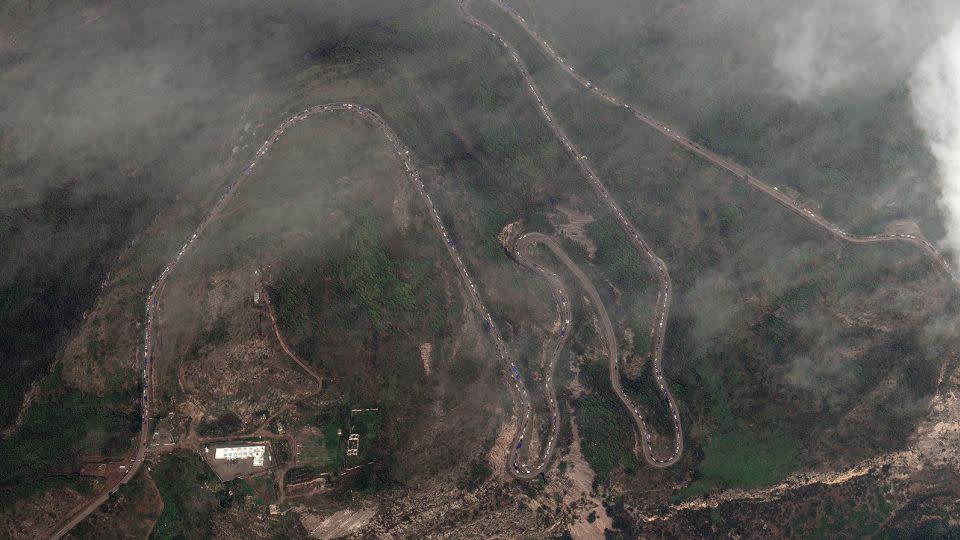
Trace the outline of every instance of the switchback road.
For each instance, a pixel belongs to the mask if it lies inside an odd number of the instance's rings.
[[[672,295],[672,284],[666,264],[652,250],[606,188],[585,155],[576,147],[563,129],[555,120],[516,49],[488,25],[471,14],[466,7],[469,0],[457,0],[461,12],[468,21],[495,40],[505,49],[518,69],[529,92],[536,101],[542,115],[561,144],[572,157],[578,168],[600,200],[611,212],[635,249],[644,255],[659,286],[659,290],[653,326],[652,367],[662,397],[667,401],[674,419],[675,437],[672,454],[661,461],[646,459],[652,466],[661,467],[669,466],[678,460],[682,451],[683,437],[676,403],[662,376],[662,360],[667,319]]]
[[[504,342],[469,273],[430,196],[427,192],[408,149],[380,115],[361,105],[347,102],[339,102],[310,107],[284,120],[263,143],[250,163],[233,182],[228,185],[211,209],[176,254],[168,263],[150,289],[145,304],[146,319],[141,359],[142,363],[143,405],[138,447],[127,473],[118,483],[105,487],[99,495],[69,517],[65,523],[51,535],[58,540],[106,501],[112,493],[135,476],[143,463],[150,436],[151,407],[154,402],[155,391],[152,384],[154,328],[160,294],[170,275],[204,231],[220,214],[237,190],[288,128],[311,117],[332,112],[344,112],[357,114],[381,130],[391,144],[407,175],[426,207],[428,214],[450,257],[462,278],[472,304],[479,315],[489,325],[489,332],[506,373],[516,372],[517,367],[508,353]],[[509,378],[509,383],[516,405],[515,411],[520,421],[518,432],[522,433],[530,417],[529,395],[520,376]]]
[[[548,247],[567,268],[576,280],[598,312],[600,325],[608,350],[608,367],[610,382],[614,392],[633,419],[641,438],[640,443],[643,456],[650,465],[659,468],[668,467],[677,461],[682,452],[683,442],[678,411],[671,394],[668,399],[674,426],[674,434],[677,444],[672,450],[669,456],[663,458],[655,457],[652,446],[653,435],[640,412],[623,390],[620,379],[618,362],[619,352],[614,326],[598,292],[593,283],[582,269],[577,265],[554,239],[541,233],[528,233],[521,238],[529,245],[540,243]],[[661,372],[655,372],[656,381],[661,390],[666,386]]]
[[[510,461],[514,476],[525,479],[533,478],[544,471],[550,463],[559,434],[560,420],[559,408],[557,402],[554,376],[557,362],[570,334],[572,312],[568,294],[562,282],[557,274],[528,259],[529,250],[537,243],[538,233],[530,233],[522,236],[517,240],[511,253],[517,263],[545,279],[548,283],[556,305],[558,317],[557,333],[555,337],[546,341],[544,350],[547,360],[544,372],[544,394],[551,417],[550,433],[538,464],[532,467],[522,463],[519,456],[524,439],[527,435],[525,431],[519,431],[515,436],[513,441]],[[513,377],[519,377],[519,373],[514,373]]]
[[[856,235],[848,232],[807,208],[795,199],[750,174],[746,168],[705,148],[681,134],[678,130],[643,112],[633,105],[599,87],[577,71],[550,46],[546,40],[530,26],[526,20],[502,0],[490,0],[508,15],[526,32],[542,51],[580,84],[604,101],[612,105],[625,108],[636,118],[670,140],[708,162],[724,170],[773,199],[788,210],[839,238],[854,243],[904,242],[917,246],[941,269],[954,280],[958,279],[944,257],[921,235],[909,233],[896,234]],[[516,56],[513,46],[508,46],[509,50]],[[526,74],[525,78],[532,85],[532,79]],[[547,110],[541,106],[545,115]]]

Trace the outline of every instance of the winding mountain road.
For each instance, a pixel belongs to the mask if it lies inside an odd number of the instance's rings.
[[[100,494],[70,516],[51,536],[54,540],[62,537],[105,502],[121,485],[130,481],[138,472],[144,461],[150,436],[150,416],[155,394],[151,375],[153,368],[154,323],[158,313],[160,294],[170,275],[204,231],[215,221],[237,190],[287,129],[309,118],[331,112],[355,113],[380,129],[389,141],[426,208],[431,221],[463,281],[474,309],[489,326],[489,332],[506,373],[516,372],[517,367],[511,358],[502,337],[481,297],[473,280],[422,181],[421,176],[410,155],[410,151],[400,140],[396,133],[379,114],[359,104],[347,102],[338,102],[310,107],[284,120],[262,144],[249,164],[235,180],[227,186],[211,209],[176,254],[167,264],[151,287],[145,302],[146,319],[141,358],[142,363],[143,405],[138,447],[127,473],[118,483],[105,487]],[[529,420],[531,408],[527,391],[520,375],[508,378],[514,399],[519,420],[518,433],[523,433]],[[308,369],[319,381],[319,376]]]
[[[571,273],[597,310],[601,328],[608,350],[608,367],[610,382],[614,392],[631,416],[641,436],[641,451],[647,463],[656,468],[666,468],[678,461],[683,449],[683,442],[677,406],[671,394],[667,394],[674,427],[675,446],[667,457],[658,457],[654,455],[652,444],[653,435],[638,408],[634,405],[623,389],[619,374],[619,351],[614,326],[599,294],[593,283],[583,270],[572,260],[555,239],[541,233],[529,233],[521,237],[527,249],[535,243],[539,243],[549,248]],[[666,385],[661,371],[655,371],[656,381],[662,392]]]
[[[579,170],[600,200],[611,212],[635,249],[644,255],[659,286],[653,326],[652,367],[661,395],[668,403],[674,423],[675,438],[672,455],[661,460],[652,460],[645,448],[644,455],[648,463],[656,467],[666,467],[679,460],[683,447],[683,436],[676,403],[663,377],[662,363],[667,319],[672,298],[672,284],[666,264],[656,255],[600,180],[599,176],[584,154],[575,146],[564,130],[555,120],[516,49],[488,25],[469,12],[468,7],[469,0],[458,0],[458,4],[465,19],[498,42],[509,54],[527,86],[529,92],[537,102],[542,115],[561,144],[572,157]],[[643,438],[648,431],[645,423],[641,423],[640,431]],[[635,410],[635,406],[627,405],[628,410]]]
[[[636,106],[601,88],[581,74],[555,51],[543,37],[530,26],[526,20],[502,0],[490,0],[516,22],[538,46],[543,52],[579,83],[605,102],[628,110],[634,117],[685,149],[717,167],[744,181],[753,188],[768,196],[793,213],[845,241],[864,244],[890,242],[904,242],[917,246],[942,270],[955,281],[959,279],[947,261],[932,244],[921,235],[909,233],[893,234],[858,235],[847,232],[773,186],[751,175],[745,167],[729,159],[724,158],[684,136],[676,129],[640,110]],[[532,79],[523,66],[524,78],[532,85]],[[516,56],[516,52],[512,46],[504,45]],[[541,108],[546,116],[548,110],[541,104]],[[548,115],[547,122],[554,122]],[[464,10],[469,19],[473,17]]]
[[[529,250],[537,243],[538,233],[530,233],[522,236],[516,241],[512,252],[514,260],[520,265],[545,279],[548,283],[557,308],[558,322],[556,335],[545,342],[544,351],[548,358],[544,372],[544,394],[551,417],[551,426],[545,449],[541,454],[539,463],[532,467],[520,461],[521,445],[528,434],[524,431],[519,431],[512,442],[510,463],[515,477],[527,479],[537,476],[547,468],[554,452],[559,435],[560,420],[559,407],[557,403],[554,375],[557,362],[565,344],[569,340],[572,312],[568,294],[562,282],[557,274],[528,259]],[[514,372],[512,376],[519,377],[519,373]]]

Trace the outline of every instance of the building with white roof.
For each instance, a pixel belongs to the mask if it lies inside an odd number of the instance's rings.
[[[232,460],[253,459],[253,467],[262,467],[264,464],[264,457],[266,453],[266,445],[253,445],[251,446],[226,447],[216,448],[214,457],[218,460]]]

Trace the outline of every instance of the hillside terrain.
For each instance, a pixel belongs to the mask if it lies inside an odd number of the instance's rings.
[[[704,29],[705,3],[650,0],[643,17],[619,0],[604,0],[593,10],[573,1],[429,0],[337,2],[79,3],[51,1],[0,6],[0,89],[0,247],[0,361],[7,375],[0,390],[0,537],[333,538],[532,538],[949,536],[956,533],[960,375],[956,343],[960,300],[936,182],[936,163],[910,113],[906,58],[872,86],[787,93],[735,23]]]

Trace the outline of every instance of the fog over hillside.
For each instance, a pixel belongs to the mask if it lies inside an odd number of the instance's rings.
[[[164,212],[183,212],[184,224],[195,221],[196,204],[216,191],[231,157],[246,159],[257,122],[291,97],[288,81],[316,60],[316,55],[339,50],[352,29],[395,14],[405,7],[371,0],[350,3],[282,1],[264,5],[253,1],[194,2],[0,2],[0,177],[0,307],[0,365],[7,379],[0,383],[0,426],[11,422],[30,383],[49,366],[67,330],[90,307],[102,279],[120,251],[136,239]],[[369,36],[354,36],[352,47],[367,47]],[[174,234],[165,240],[180,242]]]
[[[926,133],[932,153],[937,160],[942,188],[941,204],[947,219],[947,234],[943,241],[960,254],[960,19],[950,30],[927,50],[916,69],[911,84],[911,94],[918,121]]]
[[[927,137],[931,152],[937,161],[942,191],[940,201],[944,215],[946,234],[942,244],[960,253],[960,3],[939,0],[909,2],[902,0],[828,0],[820,2],[796,4],[797,17],[786,16],[776,23],[778,42],[772,58],[774,67],[781,76],[780,90],[797,101],[815,100],[830,92],[843,91],[862,92],[897,84],[907,77],[916,120]]]
[[[888,223],[900,220],[915,221],[929,238],[948,251],[958,251],[958,236],[952,182],[944,154],[942,125],[931,125],[950,121],[949,83],[942,84],[951,29],[960,16],[960,3],[949,0],[816,0],[811,2],[712,0],[601,0],[513,0],[509,3],[525,15],[580,69],[611,90],[629,98],[723,154],[731,156],[774,184],[796,189],[826,216],[853,230],[876,233]]]
[[[778,89],[795,100],[815,99],[833,91],[874,89],[898,83],[911,70],[926,47],[951,26],[953,18],[960,15],[960,6],[955,2],[944,0],[926,0],[922,2],[899,0],[824,0],[812,2],[783,2],[778,0],[764,3],[776,7],[770,10],[777,40],[771,55],[772,66],[780,76]],[[763,9],[751,6],[745,9]]]

